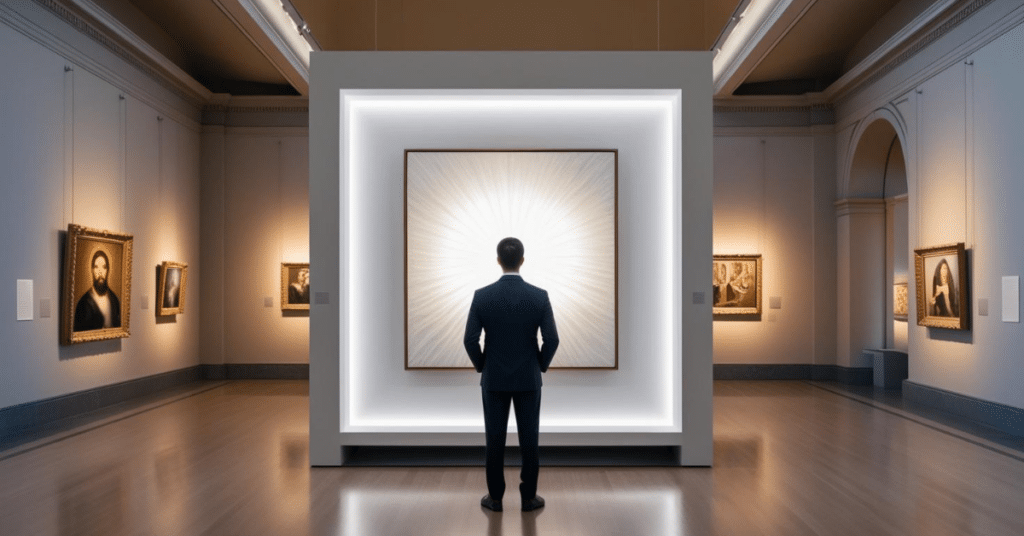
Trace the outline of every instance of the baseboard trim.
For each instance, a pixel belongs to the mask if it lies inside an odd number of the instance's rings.
[[[217,365],[201,365],[204,379],[211,380],[276,379],[309,379],[309,364],[219,364]]]
[[[908,380],[904,380],[902,389],[904,399],[909,402],[927,406],[992,427],[1012,435],[1024,437],[1024,409],[988,401],[926,385],[921,384]]]
[[[873,381],[873,369],[869,367],[845,367],[834,365],[791,364],[714,364],[713,369],[713,376],[715,380],[802,380],[833,381],[850,385],[870,385]]]
[[[0,409],[0,444],[6,444],[18,437],[38,432],[59,421],[80,416],[84,414],[160,391],[199,381],[204,379],[199,365],[126,381]]]
[[[28,437],[46,433],[61,421],[77,418],[92,412],[158,392],[205,380],[288,379],[309,379],[309,364],[229,364],[215,365],[203,364],[135,379],[0,409],[0,446],[14,444]]]

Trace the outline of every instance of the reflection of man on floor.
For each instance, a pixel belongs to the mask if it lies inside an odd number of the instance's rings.
[[[118,298],[108,286],[109,262],[107,254],[103,250],[98,250],[93,255],[91,265],[92,269],[93,285],[77,302],[74,321],[74,331],[86,331],[121,326],[120,315],[120,307]]]
[[[523,261],[523,244],[516,238],[505,238],[498,245],[498,262],[505,273],[498,281],[475,292],[469,314],[464,339],[464,345],[477,372],[482,372],[481,382],[485,421],[486,449],[486,479],[489,493],[480,500],[483,507],[493,511],[502,511],[501,501],[505,490],[504,455],[510,406],[514,404],[522,461],[520,492],[523,512],[544,507],[545,501],[536,494],[539,468],[539,416],[542,384],[541,373],[546,371],[552,360],[559,342],[551,305],[546,291],[525,282],[518,273]],[[543,339],[543,346],[539,347],[537,337],[538,328]],[[480,331],[484,331],[484,349],[480,348]]]

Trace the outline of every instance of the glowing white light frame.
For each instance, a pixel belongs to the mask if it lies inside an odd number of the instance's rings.
[[[677,433],[682,432],[680,272],[681,242],[681,92],[677,90],[574,90],[341,90],[340,160],[342,199],[348,200],[341,213],[342,287],[348,289],[346,302],[342,304],[340,335],[340,430],[341,434],[374,432],[425,433],[483,433],[482,413],[476,405],[457,415],[415,415],[415,407],[406,407],[403,413],[381,412],[379,408],[367,407],[362,378],[377,352],[366,334],[375,329],[361,313],[372,296],[367,296],[361,259],[369,244],[362,224],[364,211],[380,210],[364,203],[369,182],[382,179],[366,172],[367,150],[374,142],[374,121],[386,116],[432,116],[442,120],[451,114],[471,112],[478,115],[533,114],[540,118],[553,113],[573,113],[594,121],[617,114],[655,113],[660,119],[648,129],[664,158],[658,165],[661,189],[660,207],[645,207],[662,215],[658,225],[651,226],[646,237],[663,255],[658,264],[659,300],[647,314],[662,336],[655,353],[643,357],[656,359],[659,373],[651,379],[649,388],[657,399],[657,407],[640,414],[578,414],[553,417],[542,414],[541,432],[584,433],[588,432]],[[448,374],[454,384],[464,388],[469,377],[475,385],[475,376],[437,370],[429,374]],[[569,384],[585,386],[587,370],[572,373]],[[629,172],[620,175],[620,188],[628,188]],[[557,140],[552,142],[561,149],[570,148]],[[622,211],[619,218],[629,217],[628,211]],[[630,359],[627,350],[619,359]],[[551,383],[551,372],[544,381]],[[620,316],[632,313],[620,310]],[[631,284],[620,280],[620,286]]]

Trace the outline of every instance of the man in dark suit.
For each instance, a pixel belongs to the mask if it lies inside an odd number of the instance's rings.
[[[539,417],[542,379],[540,374],[548,369],[559,342],[551,305],[546,291],[525,282],[518,272],[524,260],[524,246],[517,238],[505,238],[497,244],[498,262],[505,273],[498,281],[475,292],[465,332],[464,345],[477,372],[482,372],[481,381],[486,433],[486,474],[488,493],[481,500],[482,506],[493,511],[502,511],[501,499],[505,490],[504,469],[504,451],[510,405],[514,403],[522,461],[520,492],[523,512],[544,507],[544,500],[536,494],[539,468]],[[478,343],[482,329],[485,333],[483,351]],[[537,329],[543,337],[543,345],[538,347]]]

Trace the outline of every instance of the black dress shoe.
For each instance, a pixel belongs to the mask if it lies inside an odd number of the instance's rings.
[[[523,502],[522,507],[522,511],[525,512],[536,510],[545,506],[545,501],[541,496],[537,495],[535,497],[529,500]]]
[[[484,496],[483,496],[480,503],[482,507],[490,510],[496,512],[502,512],[502,504],[500,500],[497,501],[492,499],[489,494]]]

